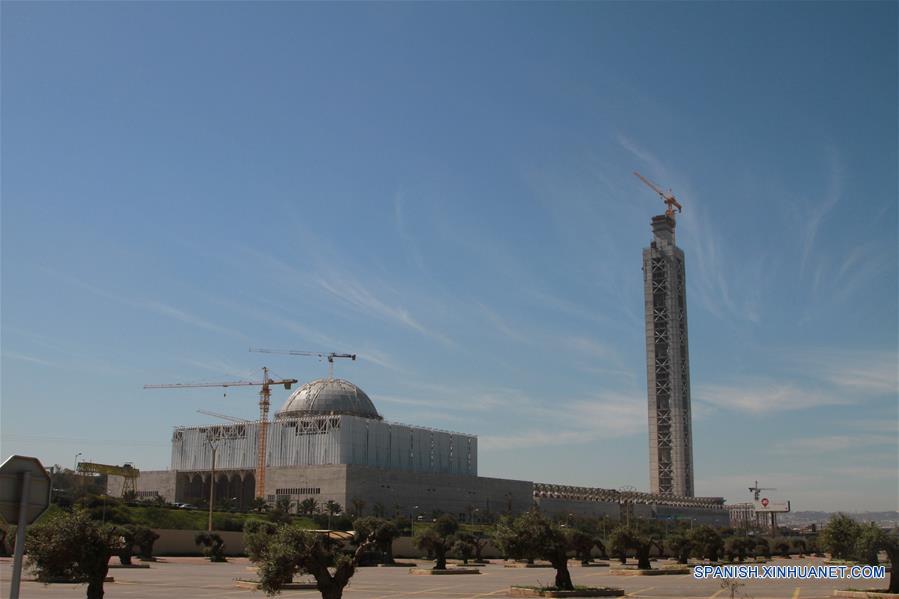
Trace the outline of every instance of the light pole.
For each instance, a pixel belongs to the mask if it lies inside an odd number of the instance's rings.
[[[74,506],[75,492],[75,488],[77,484],[77,480],[76,476],[77,470],[78,458],[84,454],[82,452],[78,452],[75,456],[73,471],[72,483],[73,487],[73,492],[72,496],[73,500],[73,504]],[[82,492],[83,490],[83,483],[82,485]]]
[[[415,505],[417,506],[413,506],[413,508],[411,512],[410,520],[411,524],[411,536],[414,537],[414,532],[415,512],[418,508],[419,510],[419,506]]]

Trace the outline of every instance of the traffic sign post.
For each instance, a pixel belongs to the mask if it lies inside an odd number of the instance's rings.
[[[49,507],[50,477],[37,458],[14,455],[7,459],[0,467],[0,513],[8,523],[17,522],[17,526],[12,576],[10,583],[10,599],[18,599],[23,561],[27,525],[32,523]]]

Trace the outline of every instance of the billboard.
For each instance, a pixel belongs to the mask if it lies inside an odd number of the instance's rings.
[[[766,498],[761,498],[763,499],[754,501],[754,511],[757,513],[781,513],[790,512],[790,501],[773,501]]]

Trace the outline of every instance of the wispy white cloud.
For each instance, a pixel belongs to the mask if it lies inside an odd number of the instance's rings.
[[[44,270],[56,278],[78,287],[100,297],[125,305],[160,315],[200,328],[226,335],[246,339],[245,335],[235,330],[217,324],[197,315],[164,302],[150,299],[137,299],[113,293],[74,277],[46,268]]]
[[[519,329],[507,322],[506,319],[485,304],[479,302],[477,305],[482,316],[491,326],[505,337],[518,342],[529,342],[533,338],[525,334]]]
[[[584,337],[569,337],[562,342],[569,349],[573,351],[585,354],[593,358],[606,361],[619,361],[618,353],[614,348],[590,338]]]
[[[412,261],[420,270],[425,271],[424,259],[416,242],[409,230],[406,213],[406,193],[402,190],[398,190],[394,195],[394,215],[396,230],[406,249]]]
[[[56,366],[53,362],[40,358],[29,355],[7,350],[3,350],[2,355],[5,358],[13,359],[47,366]]]
[[[318,275],[315,280],[320,287],[342,302],[362,313],[404,326],[447,345],[454,345],[453,341],[447,336],[426,326],[413,316],[406,308],[383,300],[359,281],[348,276],[334,273],[329,275]]]
[[[237,366],[218,359],[210,358],[204,359],[184,358],[180,361],[187,365],[219,374],[225,376],[232,377],[239,380],[245,380],[259,376],[254,369],[248,369]]]
[[[797,455],[815,455],[828,452],[839,452],[873,446],[879,446],[890,445],[895,447],[899,441],[896,436],[869,434],[843,434],[839,435],[828,435],[796,438],[776,444],[773,451],[778,454]]]
[[[484,435],[479,440],[480,447],[487,449],[505,450],[547,446],[565,446],[597,441],[604,439],[622,437],[645,433],[647,418],[645,399],[634,395],[603,392],[592,398],[570,402],[558,406],[555,412],[547,414],[543,426],[505,435]]]
[[[795,383],[747,378],[728,384],[703,384],[696,387],[693,392],[694,399],[722,408],[753,414],[807,409],[827,405],[836,405],[853,403],[851,399],[815,390],[804,388]]]
[[[893,394],[899,393],[899,354],[893,350],[839,350],[815,348],[780,352],[785,363],[794,365],[797,371],[858,396]]]
[[[813,250],[820,226],[828,213],[832,211],[841,198],[844,178],[844,166],[836,148],[831,147],[828,154],[830,179],[828,186],[823,195],[816,197],[808,208],[802,212],[801,217],[799,234],[800,242],[800,273],[804,273],[811,254]]]

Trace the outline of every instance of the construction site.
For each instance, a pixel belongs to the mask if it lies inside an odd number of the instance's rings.
[[[245,510],[259,498],[270,504],[287,498],[294,505],[311,498],[320,504],[332,501],[344,506],[361,501],[383,514],[449,513],[469,522],[490,514],[519,513],[537,505],[549,514],[670,519],[721,525],[776,527],[776,512],[789,511],[789,502],[768,504],[756,482],[754,502],[727,506],[722,497],[695,497],[687,317],[685,256],[675,242],[676,214],[684,208],[670,191],[666,192],[640,174],[633,173],[665,203],[666,212],[651,219],[652,239],[643,256],[650,491],[576,486],[478,476],[478,438],[473,435],[384,420],[371,398],[356,384],[334,376],[335,360],[356,360],[356,354],[264,349],[250,349],[255,352],[327,359],[329,376],[301,384],[294,378],[272,378],[265,367],[260,381],[146,384],[145,389],[170,390],[198,387],[258,387],[259,420],[251,421],[209,411],[199,411],[220,421],[204,426],[175,426],[171,439],[171,462],[168,470],[140,472],[140,476],[111,476],[108,492],[117,495],[132,491],[140,498],[157,497],[171,503],[213,503],[223,497]],[[269,415],[272,395],[275,390],[291,392],[271,419]]]

